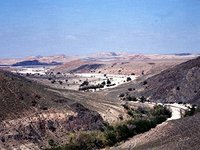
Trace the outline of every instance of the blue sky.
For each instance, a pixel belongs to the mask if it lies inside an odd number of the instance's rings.
[[[22,57],[32,55],[45,55],[62,54],[71,55],[91,53],[102,51],[125,51],[135,53],[179,53],[183,52],[200,53],[200,0],[0,0],[0,57]]]

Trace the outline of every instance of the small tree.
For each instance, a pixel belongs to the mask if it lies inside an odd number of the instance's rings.
[[[126,94],[122,93],[118,96],[120,97],[124,97],[125,95]]]
[[[132,91],[133,89],[132,88],[128,88],[128,91]]]
[[[89,84],[89,82],[87,80],[83,82],[80,86],[88,86]]]
[[[104,85],[106,84],[104,80],[101,84]]]
[[[143,96],[142,97],[141,95],[140,100],[143,104],[146,100],[147,99]]]
[[[127,77],[127,82],[133,80],[129,77]]]
[[[147,83],[147,81],[145,81],[144,80],[143,85],[146,85]]]
[[[51,83],[53,84],[57,81],[54,80],[52,80]]]
[[[48,142],[50,146],[55,147],[53,146],[57,146],[56,145],[53,139],[50,139]]]
[[[111,83],[111,82],[108,78],[107,80],[107,84],[110,85]]]

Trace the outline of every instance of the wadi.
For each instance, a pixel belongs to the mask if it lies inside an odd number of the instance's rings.
[[[22,60],[17,59],[12,63],[1,66],[0,80],[1,98],[0,125],[1,129],[0,134],[0,143],[1,149],[90,149],[145,149],[149,148],[176,149],[184,147],[190,149],[190,141],[198,147],[198,140],[193,139],[199,135],[199,126],[198,122],[199,116],[199,81],[200,57],[197,55],[147,55],[102,53],[83,58],[71,57],[69,62],[68,56],[56,56],[56,58],[63,57],[62,61],[55,61],[54,57],[26,58]],[[10,61],[1,60],[2,64]]]

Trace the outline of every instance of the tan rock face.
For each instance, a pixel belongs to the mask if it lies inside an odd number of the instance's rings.
[[[32,114],[18,119],[8,120],[4,120],[0,125],[1,126],[0,135],[1,142],[4,146],[8,148],[8,147],[11,148],[10,145],[14,145],[13,149],[15,147],[22,149],[28,149],[29,146],[36,148],[37,147],[44,142],[45,143],[44,137],[48,137],[52,134],[58,135],[59,136],[70,131],[70,127],[66,129],[66,125],[69,119],[69,117],[75,117],[78,115],[72,111],[70,111],[64,112],[52,110],[48,110],[48,111]],[[26,142],[29,141],[28,143]],[[36,143],[38,144],[33,144]]]
[[[30,123],[34,123],[32,124],[39,122],[41,120],[45,121],[52,120],[54,121],[59,120],[63,120],[70,116],[76,116],[77,114],[78,113],[70,112],[53,112],[47,111],[49,112],[37,113],[33,114],[30,116],[25,117],[17,119],[11,120],[5,120],[2,122],[3,126],[5,126],[7,128],[11,128],[17,125],[21,125],[26,126],[30,124]]]

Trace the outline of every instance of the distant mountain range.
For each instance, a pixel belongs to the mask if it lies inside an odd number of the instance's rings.
[[[45,66],[50,65],[60,65],[63,63],[52,61],[54,62],[49,63],[41,62],[37,60],[28,60],[24,61],[18,62],[12,65],[13,66],[30,66],[41,65]]]
[[[64,63],[62,64],[72,61],[81,59],[79,60],[81,60],[89,62],[100,61],[132,61],[137,60],[160,59],[176,59],[189,58],[193,58],[199,56],[199,54],[182,53],[172,54],[138,54],[123,52],[98,52],[100,53],[96,53],[83,56],[67,56],[63,55],[45,56],[33,56],[22,58],[8,58],[0,59],[0,65],[12,65],[16,66],[25,64],[42,65],[46,65],[51,64],[49,65],[53,65],[57,64],[55,62]],[[43,63],[48,63],[46,64],[41,64]],[[35,61],[37,60],[38,62]],[[53,64],[50,63],[52,63],[53,61]]]

